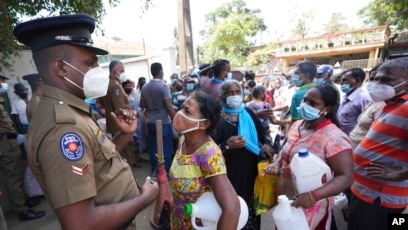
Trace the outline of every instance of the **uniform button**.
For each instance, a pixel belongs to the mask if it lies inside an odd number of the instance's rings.
[[[57,103],[61,105],[65,103],[62,101],[57,101],[59,102]]]

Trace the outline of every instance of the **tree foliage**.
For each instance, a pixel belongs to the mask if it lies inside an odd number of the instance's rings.
[[[292,34],[296,37],[301,38],[305,38],[308,34],[310,30],[313,23],[312,23],[314,19],[314,13],[311,11],[303,11],[299,14],[296,14],[293,20],[297,23],[292,31]]]
[[[247,56],[246,61],[244,65],[247,67],[252,68],[256,68],[262,65],[268,64],[271,61],[270,52],[276,49],[276,43],[271,43],[271,44],[264,47],[253,52],[252,52]]]
[[[234,0],[230,3],[227,3],[218,8],[213,12],[206,15],[206,29],[200,33],[206,41],[199,49],[199,58],[203,63],[206,62],[208,63],[220,58],[228,59],[234,67],[242,65],[245,61],[250,49],[254,44],[250,40],[260,31],[265,31],[266,27],[262,18],[258,16],[260,9],[249,9],[243,0]]]
[[[374,0],[367,5],[358,12],[359,16],[363,18],[365,23],[369,25],[385,25],[396,26],[397,29],[408,28],[408,0]]]
[[[0,3],[0,61],[4,67],[10,67],[10,58],[13,56],[17,56],[20,48],[12,33],[12,29],[26,17],[34,18],[54,15],[79,13],[88,14],[94,17],[96,21],[96,25],[102,25],[101,22],[106,13],[104,7],[104,2],[107,2],[110,6],[115,7],[121,0],[38,0],[34,1],[24,0],[2,0]],[[143,2],[141,11],[147,10],[152,3],[153,0],[141,0]],[[103,29],[98,27],[99,31],[103,33]]]
[[[343,22],[347,19],[340,13],[336,12],[334,12],[331,17],[330,21],[326,24],[324,24],[324,26],[325,32],[334,34],[337,33],[349,30],[350,29],[348,25],[345,23]]]

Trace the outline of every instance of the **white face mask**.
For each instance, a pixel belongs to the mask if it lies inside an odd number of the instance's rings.
[[[176,131],[182,134],[184,134],[199,129],[199,122],[207,120],[208,119],[197,119],[189,117],[182,111],[178,111],[180,112],[177,112],[173,119],[173,126]],[[188,127],[189,125],[184,122],[183,122],[183,118],[188,120],[196,123],[196,126],[189,128]],[[179,117],[178,115],[180,115],[184,118]],[[181,118],[181,120],[179,119]]]
[[[232,80],[232,74],[230,71],[227,75],[226,81],[227,80]]]
[[[405,92],[405,90],[402,91],[398,93],[396,93],[395,88],[400,86],[404,84],[408,81],[405,81],[393,87],[392,86],[384,84],[380,84],[376,82],[367,82],[365,85],[368,92],[370,96],[374,102],[385,101],[387,101],[398,95],[399,95]]]
[[[119,79],[122,83],[123,82],[127,80],[128,80],[128,78],[125,72],[124,72],[120,74]]]
[[[6,83],[1,83],[0,93],[7,92],[8,86],[8,84]]]
[[[233,95],[235,96],[230,96],[226,98],[226,103],[229,107],[234,109],[238,108],[242,105],[243,101],[243,99],[241,95]]]
[[[93,68],[89,69],[85,74],[81,71],[69,63],[63,60],[63,62],[80,73],[84,75],[83,82],[83,88],[78,85],[74,82],[68,78],[64,77],[65,81],[66,80],[83,91],[86,98],[96,98],[101,97],[106,95],[108,87],[109,81],[109,74],[105,71],[100,66]]]

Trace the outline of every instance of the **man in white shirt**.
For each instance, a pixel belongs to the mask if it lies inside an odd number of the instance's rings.
[[[13,117],[17,131],[20,134],[26,134],[28,129],[28,120],[26,114],[26,110],[28,99],[28,89],[25,85],[21,83],[18,83],[14,85],[14,92],[17,96],[17,97],[11,100],[11,114]]]

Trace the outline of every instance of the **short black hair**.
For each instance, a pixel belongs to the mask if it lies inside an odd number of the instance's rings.
[[[162,71],[163,70],[162,65],[163,64],[159,63],[155,62],[157,63],[152,63],[151,66],[150,71],[151,69],[151,73],[153,77],[157,77],[159,75],[160,71]]]
[[[311,88],[316,88],[319,90],[321,98],[326,106],[331,106],[332,108],[330,112],[326,115],[326,118],[330,119],[332,123],[333,123],[338,127],[340,127],[339,122],[337,117],[337,113],[339,106],[340,96],[338,91],[336,88],[329,84],[318,84]]]
[[[303,74],[308,74],[309,76],[309,80],[313,81],[317,74],[317,68],[315,64],[313,62],[309,61],[306,60],[306,61],[299,62],[296,66]]]
[[[251,70],[247,70],[249,71],[245,71],[245,77],[246,81],[250,80],[254,80],[255,78],[255,73]]]
[[[251,80],[247,82],[248,86],[252,88],[254,88],[256,86],[256,82],[253,80]]]
[[[131,84],[134,82],[132,81],[128,79],[128,80],[122,82],[122,87],[124,88],[127,84]]]
[[[222,71],[225,71],[227,65],[231,63],[227,60],[223,59],[217,59],[217,60],[213,62],[212,66],[212,70],[211,72],[213,76],[219,77]]]
[[[266,88],[264,86],[260,85],[255,87],[254,88],[252,94],[254,98],[259,99],[260,99],[261,93],[265,93],[266,92]]]
[[[212,66],[208,63],[204,63],[206,64],[201,64],[199,67],[200,72],[200,76],[208,76],[208,75],[211,70],[210,66]]]
[[[353,68],[346,70],[342,75],[342,76],[347,73],[350,72],[351,72],[351,76],[355,79],[360,81],[361,83],[364,82],[365,78],[365,73],[363,69],[359,68]]]

